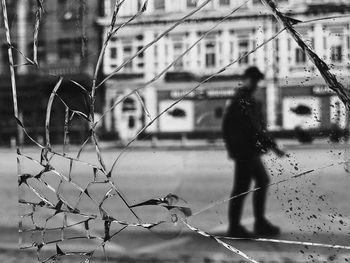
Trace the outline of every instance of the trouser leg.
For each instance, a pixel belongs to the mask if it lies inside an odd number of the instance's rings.
[[[251,181],[251,177],[250,160],[235,160],[235,172],[234,185],[233,190],[231,194],[231,198],[243,193],[249,190],[249,188]],[[239,225],[242,213],[243,205],[246,195],[242,195],[238,197],[231,199],[229,203],[229,228],[234,229],[238,225]]]
[[[265,208],[267,193],[267,186],[269,183],[269,178],[261,159],[258,155],[252,162],[252,166],[254,170],[253,176],[256,183],[255,186],[260,188],[260,189],[254,192],[253,199],[253,205],[254,215],[257,222],[261,222],[265,220]]]

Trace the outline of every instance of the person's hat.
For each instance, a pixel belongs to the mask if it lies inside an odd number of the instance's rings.
[[[248,67],[245,71],[243,75],[244,78],[251,78],[257,80],[265,79],[264,78],[264,74],[255,66],[250,66],[252,67]]]

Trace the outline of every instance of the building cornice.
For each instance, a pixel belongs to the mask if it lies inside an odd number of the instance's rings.
[[[288,16],[298,16],[323,15],[342,14],[350,12],[350,4],[327,4],[319,5],[313,4],[315,5],[308,5],[301,8],[297,6],[292,8],[286,9],[285,10],[284,14]],[[175,13],[149,14],[140,17],[129,23],[128,26],[153,25],[157,25],[172,24],[177,22],[184,16],[185,12],[177,12]],[[222,20],[225,15],[224,11],[209,11],[205,10],[205,11],[200,12],[185,20],[186,23],[196,22],[194,23],[203,22],[216,22]],[[240,13],[239,11],[226,19],[228,21],[248,19],[273,19],[273,15],[268,13],[263,13],[264,9],[258,8],[255,10],[246,10]],[[110,16],[106,16],[104,17],[99,17],[96,21],[99,26],[110,26]],[[121,24],[128,20],[130,16],[119,17],[119,24]]]
[[[148,15],[137,19],[129,23],[128,26],[138,26],[143,25],[141,26],[152,25],[161,25],[172,24],[177,22],[183,17],[183,13],[178,14],[158,15],[159,16],[153,15]],[[188,23],[195,22],[193,23],[204,22],[216,22],[222,20],[224,16],[220,13],[221,14],[212,14],[209,13],[202,16],[198,16],[186,19],[184,22]],[[273,19],[273,15],[269,14],[264,14],[250,13],[252,14],[238,15],[232,16],[227,18],[226,21],[240,20],[247,19]],[[97,23],[102,26],[110,26],[110,18],[108,17],[97,18]],[[129,17],[121,17],[120,20],[119,25],[123,24]]]

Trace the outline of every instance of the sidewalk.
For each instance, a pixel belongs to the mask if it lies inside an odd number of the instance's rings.
[[[169,150],[198,150],[203,149],[222,150],[226,149],[223,140],[219,140],[211,141],[200,139],[195,140],[167,140],[145,141],[136,141],[132,143],[129,147],[133,149],[141,149],[148,150],[146,149]],[[334,148],[336,149],[345,147],[349,144],[344,142],[338,143],[334,143],[330,142],[326,137],[321,139],[316,139],[311,143],[307,144],[303,144],[299,142],[295,139],[276,139],[277,143],[282,147],[288,149],[311,149]],[[101,149],[108,149],[123,148],[126,147],[119,142],[115,142],[111,141],[109,142],[105,141],[100,143]],[[89,147],[93,147],[93,145],[89,145]]]
[[[243,263],[249,261],[229,250],[211,238],[203,236],[184,227],[178,236],[173,236],[171,232],[166,231],[157,233],[150,231],[130,228],[118,234],[105,247],[110,262],[137,263],[167,262],[178,263]],[[249,240],[236,240],[220,239],[234,248],[243,252],[258,262],[265,263],[270,263],[335,262],[349,262],[350,258],[349,239],[347,231],[336,230],[332,231],[320,231],[316,233],[301,226],[303,231],[298,230],[299,227],[290,221],[283,219],[283,213],[270,213],[268,217],[273,217],[275,222],[284,222],[281,235],[274,238],[272,242]],[[36,249],[18,250],[17,243],[0,241],[0,262],[32,263],[36,262]],[[63,252],[91,251],[97,248],[102,240],[97,240],[96,244],[90,244],[87,248],[81,239],[76,245],[58,244]],[[206,231],[217,236],[224,236],[228,225],[223,224]],[[92,262],[97,263],[107,262],[99,250]],[[55,246],[45,247],[46,255],[56,255]],[[253,220],[246,218],[242,221],[248,229],[252,227]],[[67,257],[62,262],[67,263],[84,262],[81,257],[80,261]],[[284,241],[294,241],[294,244],[281,243]],[[1,233],[6,233],[6,229],[0,229]],[[329,246],[339,245],[336,249]],[[347,247],[341,250],[340,246]],[[348,224],[350,220],[344,219]],[[81,233],[77,229],[77,234]],[[74,231],[70,233],[74,236]]]
[[[223,140],[215,140],[211,141],[204,139],[169,140],[163,139],[161,140],[135,140],[129,147],[130,149],[141,150],[155,150],[159,151],[176,150],[225,150],[225,146]],[[349,142],[332,143],[326,138],[322,138],[320,139],[316,139],[311,143],[301,143],[294,139],[277,139],[277,144],[286,150],[291,149],[343,149],[348,146],[350,146]],[[100,141],[99,145],[102,150],[123,149],[127,147],[119,141]],[[12,152],[16,149],[5,147],[0,147],[0,152]],[[91,143],[85,146],[85,149],[92,150],[96,147]],[[80,145],[69,145],[69,149],[79,149]],[[38,149],[38,147],[26,145],[24,149]],[[54,145],[53,148],[63,147],[61,145]]]
[[[114,241],[111,245],[107,244],[106,249],[109,258],[108,262],[149,263],[153,262],[192,263],[243,263],[249,261],[220,245],[210,238],[203,237],[195,233],[186,231],[178,237],[173,239],[162,239],[151,233],[144,233],[136,232],[126,235],[122,235]],[[302,245],[293,245],[278,243],[263,242],[244,240],[223,240],[223,241],[245,253],[258,262],[270,263],[283,262],[291,263],[312,262],[347,262],[350,258],[350,250],[345,250],[324,248],[320,248],[316,246]],[[37,262],[36,259],[35,249],[19,250],[14,247],[12,248],[0,246],[0,262],[32,263]],[[317,242],[325,244],[331,243],[334,236],[330,235],[315,235],[311,233],[297,234],[292,235],[284,232],[278,239],[311,242]],[[92,262],[98,263],[107,262],[101,253],[96,253],[97,255]],[[55,249],[46,250],[47,255],[53,255],[56,253]],[[59,262],[82,262],[80,261],[72,261],[72,258],[66,257],[67,259]],[[338,238],[342,240],[343,245],[347,244],[345,235]],[[125,248],[124,252],[115,250],[114,246]],[[86,251],[86,249],[76,249],[79,251]],[[133,246],[137,243],[137,247]],[[61,249],[65,252],[69,251]]]

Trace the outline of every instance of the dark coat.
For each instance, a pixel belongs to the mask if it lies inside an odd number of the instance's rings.
[[[245,158],[264,153],[273,148],[276,148],[276,144],[266,131],[262,115],[261,104],[256,101],[252,96],[250,92],[243,88],[238,90],[234,97],[232,97],[229,107],[227,109],[224,117],[222,126],[223,136],[229,156],[233,159]]]

